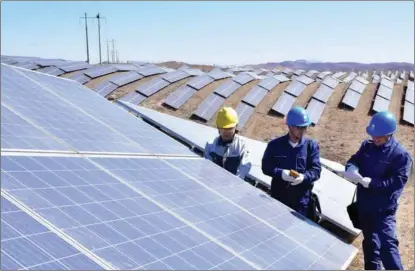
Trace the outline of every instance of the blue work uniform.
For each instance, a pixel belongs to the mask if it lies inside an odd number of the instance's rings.
[[[266,175],[272,177],[271,188],[271,196],[286,205],[305,216],[307,216],[311,193],[314,182],[320,178],[321,169],[320,158],[320,153],[318,143],[312,140],[303,137],[294,148],[290,143],[288,134],[277,138],[269,142],[262,158],[262,172]],[[294,170],[304,175],[304,182],[294,186],[282,179],[282,173],[283,169]]]
[[[360,176],[372,178],[368,188],[366,188],[359,183],[357,186],[357,193],[356,197],[359,220],[364,238],[363,243],[364,258],[366,270],[381,270],[381,262],[386,270],[402,270],[403,268],[398,248],[399,243],[396,234],[396,221],[395,216],[398,205],[398,200],[409,177],[412,165],[412,160],[410,154],[398,143],[394,137],[391,137],[383,146],[376,146],[372,141],[368,140],[364,141],[359,149],[349,160],[346,165],[346,169],[353,165],[359,169]]]

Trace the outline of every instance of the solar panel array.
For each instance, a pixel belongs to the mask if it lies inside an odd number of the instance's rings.
[[[175,91],[168,96],[163,102],[163,104],[165,104],[175,109],[179,108],[195,94],[198,91],[193,88],[189,86],[185,85],[184,85],[180,87]]]
[[[268,93],[269,90],[268,90],[264,88],[259,85],[257,85],[252,88],[242,100],[242,102],[243,102],[250,105],[254,107],[256,107]]]
[[[298,69],[294,71],[293,74],[297,76],[300,76],[304,74],[305,72],[305,71],[301,69]]]
[[[67,73],[82,70],[87,69],[92,67],[93,66],[88,63],[84,62],[77,62],[73,63],[67,63],[57,64],[57,68],[58,67],[63,70],[63,71]]]
[[[155,78],[152,80],[146,83],[141,85],[136,88],[136,91],[148,97],[156,93],[171,84],[167,81],[162,78],[158,77],[160,78]]]
[[[143,78],[143,76],[133,71],[132,71],[125,73],[121,74],[111,77],[109,81],[110,81],[120,87],[134,82]]]
[[[282,74],[278,74],[273,77],[276,79],[281,83],[286,82],[292,80],[290,79],[284,75]]]
[[[303,74],[304,75],[302,75],[295,79],[298,81],[302,83],[307,86],[308,85],[314,82],[314,79],[310,78]]]
[[[94,91],[104,97],[105,97],[111,93],[119,87],[118,85],[113,83],[109,81],[104,81],[93,89]]]
[[[207,75],[201,75],[192,79],[187,82],[187,85],[197,90],[199,90],[203,88],[216,80]]]
[[[351,72],[347,77],[342,80],[343,82],[348,83],[353,80],[357,77],[357,74],[353,72]]]
[[[213,70],[207,74],[207,75],[211,77],[215,80],[219,80],[231,77],[233,76],[232,74],[225,72],[219,69],[215,69]]]
[[[407,101],[413,104],[414,104],[414,90],[415,92],[414,86],[414,82],[408,80],[407,83],[406,91],[405,96],[405,101]]]
[[[327,76],[333,73],[329,71],[325,71],[320,73],[319,73],[317,77],[318,79],[322,80]]]
[[[308,113],[313,124],[317,124],[319,121],[322,115],[326,105],[325,103],[318,100],[312,98],[308,104],[307,105],[306,109]]]
[[[213,92],[225,98],[227,98],[231,95],[242,86],[242,85],[238,83],[231,79],[229,79],[226,81],[217,88]]]
[[[394,83],[384,77],[384,78],[381,79],[375,98],[372,108],[373,111],[375,112],[388,111],[390,102],[393,92]]]
[[[246,124],[250,117],[254,112],[254,107],[250,105],[243,102],[242,102],[240,103],[239,103],[235,110],[237,110],[236,111],[238,115],[239,121],[238,125],[238,129],[242,129],[245,125]]]
[[[93,79],[109,74],[117,72],[117,69],[111,65],[102,65],[100,66],[96,66],[83,71],[84,74]]]
[[[357,106],[362,95],[363,94],[368,83],[369,82],[360,77],[356,77],[349,86],[341,102],[343,104],[353,109],[355,109]]]
[[[232,78],[232,80],[240,84],[240,85],[244,85],[255,80],[257,78],[250,73],[248,73],[242,72],[244,73],[240,73],[236,76]]]
[[[83,85],[87,83],[92,80],[91,78],[86,75],[81,71],[79,71],[70,76],[69,79],[71,79]]]
[[[171,83],[174,83],[178,81],[182,80],[191,76],[190,74],[186,73],[187,72],[180,70],[176,70],[178,71],[171,72],[161,75],[161,79],[162,78],[167,81]]]
[[[65,73],[66,72],[57,67],[53,66],[47,66],[49,67],[42,68],[36,71],[39,72],[51,75],[58,76],[59,76]]]
[[[307,86],[299,81],[295,80],[285,89],[285,93],[286,92],[296,97],[298,97],[303,92],[306,87]]]
[[[137,105],[144,101],[147,97],[143,95],[142,94],[135,91],[131,92],[126,95],[125,95],[119,99],[119,100],[131,103],[132,104]]]
[[[296,97],[287,93],[288,92],[283,92],[276,102],[273,106],[271,110],[276,112],[284,116],[285,116],[294,104],[296,99]]]
[[[404,105],[403,116],[403,120],[410,124],[414,125],[414,104],[413,102],[412,103],[408,101],[405,101]],[[412,98],[412,102],[413,101],[413,96]]]
[[[220,107],[221,107],[225,100],[226,99],[214,93],[212,93],[201,103],[193,114],[194,115],[206,121],[209,121]]]

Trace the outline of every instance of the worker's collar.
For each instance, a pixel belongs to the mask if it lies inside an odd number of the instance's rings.
[[[386,143],[380,146],[377,146],[374,144],[372,140],[371,140],[373,144],[374,147],[382,151],[383,152],[385,152],[394,144],[395,140],[394,136],[393,135],[385,142]]]
[[[237,135],[236,132],[231,140],[224,141],[221,136],[219,136],[218,143],[220,145],[224,146],[232,143],[235,139]]]
[[[300,140],[298,141],[296,146],[293,148],[298,147],[302,147],[300,146],[304,145],[305,141],[305,136],[302,136]],[[285,136],[286,139],[288,144],[290,144],[291,147],[289,134],[288,132]]]

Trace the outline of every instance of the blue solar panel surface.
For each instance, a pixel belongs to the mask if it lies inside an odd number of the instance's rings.
[[[393,91],[394,90],[387,87],[386,86],[381,84],[381,86],[380,84],[377,92],[377,95],[382,97],[388,100],[391,100],[392,95]]]
[[[163,103],[175,109],[179,108],[191,98],[197,91],[191,87],[187,86],[188,85],[184,85],[182,86],[172,93],[165,99]]]
[[[93,270],[103,270],[102,267],[62,239],[56,234],[40,223],[1,195],[1,270],[16,270],[20,269],[31,270],[52,270],[63,269],[72,270],[76,269]],[[2,172],[2,180],[4,176],[7,181],[11,178],[9,174]]]
[[[154,75],[162,74],[166,73],[166,71],[159,67],[155,66],[153,67],[141,68],[136,71],[145,77],[146,77]]]
[[[36,71],[39,72],[51,75],[58,76],[64,74],[65,72],[57,67],[53,66],[49,66],[49,67],[42,68]]]
[[[137,105],[139,104],[147,98],[147,97],[135,91],[133,91],[122,97],[118,100],[124,101]]]
[[[34,70],[40,68],[39,66],[31,62],[19,62],[12,65],[15,66],[31,70]]]
[[[238,89],[242,86],[241,85],[231,79],[229,79],[218,87],[214,92],[221,96],[225,98],[227,98],[231,95]]]
[[[413,104],[414,104],[414,99],[415,93],[414,89],[409,89],[409,87],[406,91],[405,97],[405,101],[407,101]]]
[[[305,73],[305,71],[301,69],[298,69],[293,72],[294,74],[295,75],[300,76]]]
[[[101,66],[96,66],[83,71],[83,73],[89,77],[94,79],[95,78],[109,74],[117,72],[117,69],[111,65],[103,65]]]
[[[197,90],[199,90],[203,88],[211,83],[215,81],[216,80],[206,75],[202,75],[194,78],[187,82],[187,85]]]
[[[278,99],[277,102],[273,105],[272,110],[285,116],[294,104],[296,99],[297,98],[285,92],[284,91]]]
[[[8,149],[15,149],[38,150],[70,151],[69,147],[57,141],[34,126],[15,113],[11,111],[2,104],[1,107],[1,147],[2,151]]]
[[[207,121],[209,121],[216,112],[221,106],[225,100],[224,98],[214,93],[212,93],[202,102],[194,113],[194,115],[195,115]]]
[[[385,79],[387,78],[382,78],[380,84],[390,89],[393,89],[394,85],[394,83],[389,80]]]
[[[288,81],[289,81],[291,80],[284,75],[282,74],[278,74],[273,77],[278,80],[278,81],[282,83]]]
[[[199,76],[204,74],[204,72],[198,69],[187,69],[183,71],[185,72],[192,76]]]
[[[388,111],[390,102],[389,100],[377,95],[376,95],[374,103],[372,109],[375,112]]]
[[[177,71],[171,72],[161,75],[161,79],[162,78],[167,81],[171,83],[174,83],[183,79],[190,77],[192,75],[190,75],[184,71],[178,70]]]
[[[244,85],[256,79],[251,75],[247,73],[239,73],[238,75],[232,78],[232,80],[233,80],[241,85]]]
[[[306,109],[309,114],[311,120],[313,124],[317,124],[319,121],[322,115],[325,108],[326,104],[322,102],[315,99],[311,99]]]
[[[312,83],[313,81],[314,83],[314,80],[304,75],[300,75],[302,76],[299,76],[296,80],[306,85],[308,85]]]
[[[113,83],[121,87],[122,86],[129,84],[135,81],[139,80],[144,77],[136,72],[132,71],[130,72],[124,73],[113,77],[109,80]]]
[[[348,90],[347,90],[345,95],[342,100],[342,103],[352,108],[356,108],[359,102],[361,95],[361,94],[350,89]]]
[[[403,116],[403,120],[414,125],[414,104],[409,102],[405,101],[404,106]]]
[[[134,71],[138,69],[137,66],[136,66],[132,64],[111,64],[119,71]]]
[[[323,79],[327,76],[333,73],[329,71],[325,71],[320,73],[319,73],[317,77],[321,79]]]
[[[220,70],[213,70],[207,74],[209,75],[209,76],[216,80],[224,79],[227,78],[231,77],[231,74],[230,74],[226,72],[224,72]]]
[[[81,84],[81,85],[85,84],[90,81],[91,81],[91,78],[87,76],[82,72],[78,72],[69,77],[69,79],[71,79]]]
[[[77,71],[80,70],[87,69],[92,67],[93,66],[88,63],[84,62],[77,62],[73,63],[66,63],[58,64],[57,66],[64,71],[68,73],[69,72]]]
[[[242,101],[255,107],[257,106],[268,93],[268,90],[258,86],[254,86],[243,99]]]
[[[289,93],[297,97],[303,92],[306,87],[307,86],[298,81],[293,81],[285,90],[285,92]]]
[[[161,78],[156,78],[152,80],[142,85],[141,85],[136,88],[136,91],[148,97],[154,94],[164,88],[171,84],[167,81]]]
[[[258,85],[259,86],[269,91],[270,91],[280,83],[276,78],[270,77],[268,78],[266,78],[260,81]]]
[[[235,109],[238,114],[239,119],[238,128],[241,129],[243,128],[246,123],[249,119],[249,118],[254,112],[254,107],[243,102],[240,102],[236,109]]]
[[[118,85],[113,83],[109,81],[105,81],[103,82],[93,89],[94,91],[104,97],[108,95],[118,88],[119,87]]]
[[[362,83],[357,80],[354,80],[350,86],[349,89],[351,89],[361,94],[363,94],[364,91],[366,87],[366,85]]]
[[[330,76],[326,76],[322,82],[322,84],[326,85],[333,89],[336,88],[339,83],[339,81],[334,78]]]
[[[313,98],[314,98],[322,102],[327,103],[327,102],[332,94],[334,90],[328,86],[323,84],[322,83],[314,94],[313,93]]]

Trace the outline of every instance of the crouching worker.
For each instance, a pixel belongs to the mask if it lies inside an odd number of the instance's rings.
[[[216,123],[220,135],[212,141],[207,142],[204,154],[205,158],[210,160],[242,179],[245,179],[251,168],[250,155],[250,151],[245,141],[238,135],[236,130],[238,122],[238,116],[235,110],[230,107],[222,107],[218,113]]]
[[[301,107],[294,107],[288,113],[286,119],[286,124],[288,127],[288,133],[269,142],[264,153],[262,160],[262,170],[264,174],[272,177],[271,188],[271,196],[301,214],[315,220],[316,218],[316,208],[320,208],[316,197],[312,192],[314,182],[320,178],[321,168],[319,153],[319,145],[314,141],[305,137],[306,130],[311,123],[307,111]]]
[[[382,266],[387,270],[402,270],[403,268],[398,248],[398,241],[396,231],[396,220],[395,216],[398,206],[398,200],[409,177],[412,166],[412,160],[410,155],[404,148],[393,136],[397,128],[397,124],[394,115],[387,111],[374,114],[366,130],[372,139],[364,141],[359,149],[347,162],[346,169],[354,178],[350,179],[357,184],[356,202],[357,210],[357,218],[364,238],[363,242],[364,266],[366,270],[380,270]]]

